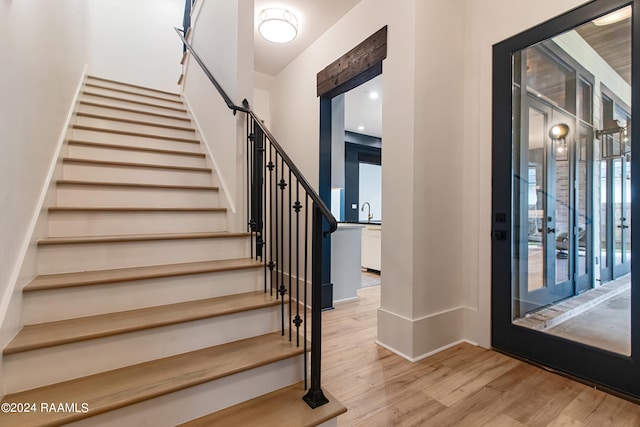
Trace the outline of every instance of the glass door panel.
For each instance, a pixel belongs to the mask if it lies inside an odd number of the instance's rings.
[[[609,188],[608,171],[610,162],[603,159],[600,163],[600,209],[599,213],[600,223],[599,231],[600,237],[600,258],[601,271],[600,278],[602,283],[612,279],[611,263],[609,259],[610,254],[608,250],[609,246],[611,225],[611,215],[608,208],[610,206],[609,199],[610,195]]]
[[[640,382],[630,380],[640,377],[640,340],[635,339],[640,329],[640,313],[631,293],[637,295],[639,280],[630,274],[632,261],[631,190],[640,173],[633,170],[631,147],[632,127],[632,103],[640,94],[631,90],[631,83],[640,77],[640,67],[631,67],[631,51],[638,51],[640,44],[631,28],[640,26],[640,19],[634,14],[640,7],[640,0],[593,0],[563,15],[493,46],[493,86],[492,217],[493,235],[492,258],[492,345],[496,348],[640,399]],[[594,24],[595,19],[625,8],[635,15],[602,27]],[[557,132],[552,128],[556,125],[566,131]],[[612,102],[605,105],[607,95]]]
[[[546,282],[544,251],[544,247],[547,242],[545,204],[544,196],[546,186],[544,168],[544,136],[542,132],[546,123],[546,115],[532,107],[529,111],[529,123],[532,130],[529,134],[528,145],[528,163],[527,167],[528,179],[528,223],[529,227],[527,252],[528,260],[528,276],[525,281],[528,292],[543,288]]]
[[[622,135],[613,124],[629,122],[628,108],[618,108],[621,99],[629,96],[624,85],[609,95],[602,93],[602,85],[594,83],[601,77],[599,69],[589,70],[591,60],[581,64],[573,51],[562,48],[584,33],[580,27],[567,36],[558,36],[521,50],[512,57],[512,106],[513,130],[512,146],[514,174],[513,199],[515,203],[513,231],[512,319],[513,323],[592,345],[597,343],[588,335],[599,326],[592,321],[585,321],[571,329],[554,317],[573,318],[582,306],[608,292],[608,288],[592,292],[597,280],[593,267],[597,254],[601,270],[598,286],[629,272],[630,258],[630,182],[628,161],[630,154],[621,143]],[[628,344],[628,324],[621,338]],[[602,108],[594,108],[593,100],[602,100]],[[608,349],[628,348],[628,345],[618,347],[596,344]]]
[[[624,157],[612,159],[613,179],[613,222],[615,226],[613,229],[613,278],[618,277],[629,272],[630,268],[631,251],[630,242],[630,209],[631,205],[630,201],[631,197],[630,188],[630,173],[627,172],[628,165]]]
[[[555,161],[554,169],[550,172],[555,175],[554,202],[555,210],[554,215],[555,221],[554,246],[555,262],[556,266],[555,273],[555,284],[558,285],[565,283],[571,278],[572,257],[569,255],[573,253],[574,248],[573,235],[573,222],[570,215],[574,208],[572,205],[571,194],[573,187],[570,179],[569,148],[561,142],[554,141],[552,153]],[[554,114],[554,123],[562,122],[566,122],[566,120],[559,119],[557,114]],[[568,296],[568,292],[564,292],[563,296]]]
[[[552,122],[567,119],[563,114],[555,111],[551,106],[532,95],[527,95],[522,109],[525,113],[521,119],[523,124],[519,130],[519,145],[514,151],[521,154],[515,163],[521,172],[516,183],[522,190],[518,198],[519,204],[516,210],[527,214],[519,219],[517,240],[514,245],[518,248],[515,298],[513,302],[515,318],[520,318],[540,308],[570,296],[573,291],[571,283],[573,261],[570,256],[574,248],[573,235],[573,221],[571,167],[569,148],[566,144],[560,144],[550,138],[549,131]]]

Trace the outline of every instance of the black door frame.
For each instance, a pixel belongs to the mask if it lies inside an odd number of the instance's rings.
[[[631,357],[629,357],[512,324],[513,231],[512,196],[512,115],[512,55],[521,50],[606,14],[613,9],[629,5],[634,8],[632,31],[632,84],[635,89],[640,87],[640,0],[595,0],[497,44],[493,48],[493,103],[492,136],[493,140],[492,215],[492,344],[495,348],[629,396],[640,399],[640,360],[640,339],[635,339],[640,327],[640,297],[634,297],[640,293],[640,274],[632,275],[631,326]],[[640,135],[639,116],[635,113],[632,117],[632,146],[637,152]],[[631,164],[632,172],[632,194],[640,184],[640,165],[636,162]],[[640,241],[640,226],[631,229],[632,253],[637,251],[637,246]],[[632,90],[632,105],[640,105],[640,91]],[[632,206],[632,217],[640,217],[639,203]],[[632,261],[632,270],[639,271],[640,258],[636,257]]]
[[[332,99],[382,74],[382,62],[379,62],[358,75],[350,79],[330,92],[320,96],[320,111],[319,164],[319,196],[326,205],[331,209],[331,193],[332,133]],[[322,308],[326,310],[333,308],[333,284],[331,280],[331,234],[322,238],[322,264],[321,268],[322,284]],[[326,224],[322,226],[326,228]]]

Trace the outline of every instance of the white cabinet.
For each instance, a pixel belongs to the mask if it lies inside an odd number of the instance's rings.
[[[379,271],[381,270],[381,225],[367,224],[362,231],[362,258],[361,267]]]

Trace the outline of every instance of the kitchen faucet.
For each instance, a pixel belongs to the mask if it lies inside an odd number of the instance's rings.
[[[373,217],[373,216],[371,213],[371,207],[369,202],[365,202],[362,204],[361,211],[364,212],[364,208],[366,204],[368,207],[368,211],[367,222],[370,222]]]

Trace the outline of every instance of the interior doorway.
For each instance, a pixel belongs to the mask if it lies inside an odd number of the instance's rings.
[[[322,259],[323,309],[332,308],[334,295],[339,293],[338,283],[333,283],[334,278],[339,276],[332,273],[332,261],[345,259],[349,254],[333,256],[332,239],[339,239],[336,233],[341,234],[341,228],[345,230],[359,228],[349,240],[354,243],[354,236],[359,244],[358,248],[362,251],[361,215],[366,215],[364,223],[378,226],[378,248],[381,243],[382,200],[381,189],[377,192],[379,196],[372,196],[371,188],[363,188],[360,183],[366,184],[373,180],[371,176],[378,176],[380,183],[382,178],[381,170],[372,172],[368,166],[381,167],[381,128],[379,129],[380,137],[365,133],[368,126],[357,121],[350,125],[350,130],[345,129],[346,122],[337,127],[334,119],[341,117],[346,118],[344,101],[349,92],[362,94],[359,98],[369,98],[363,102],[376,102],[380,107],[379,117],[376,117],[378,128],[382,123],[381,113],[382,89],[371,89],[378,81],[381,88],[381,80],[376,80],[382,73],[382,61],[386,58],[387,30],[385,26],[328,66],[318,74],[317,89],[320,100],[319,189],[320,196],[342,222],[334,236],[325,236],[322,242]],[[358,279],[350,279],[345,282],[351,289],[354,298],[362,280],[360,273],[361,257],[357,256],[348,263],[351,270],[357,272]],[[352,144],[350,152],[352,171],[348,172],[347,161],[347,144]],[[349,173],[359,184],[347,186],[346,177]],[[367,193],[370,200],[360,200],[360,192]],[[372,203],[379,206],[378,214],[372,209]],[[351,187],[351,195],[347,194],[347,187]],[[363,110],[355,106],[354,111]]]

